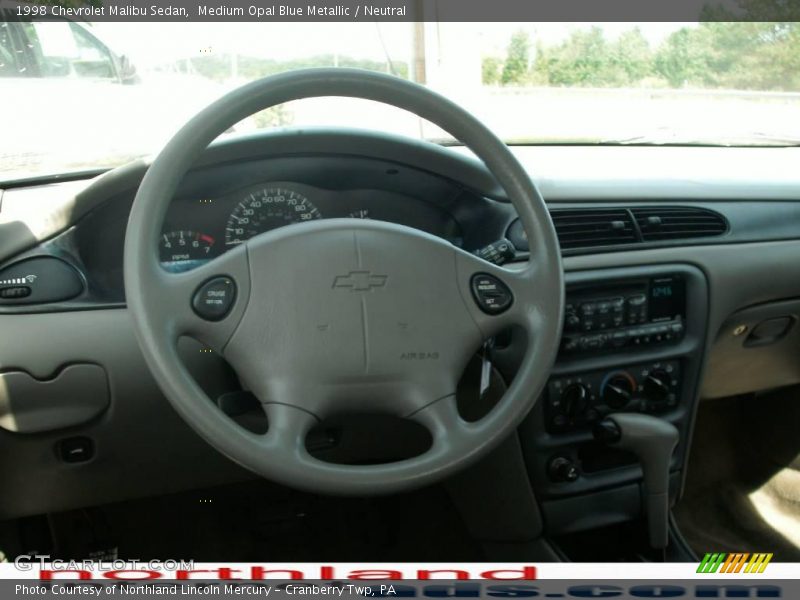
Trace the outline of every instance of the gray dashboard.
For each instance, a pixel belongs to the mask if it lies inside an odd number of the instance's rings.
[[[282,130],[220,143],[208,149],[185,179],[165,220],[163,245],[199,246],[197,258],[212,258],[230,248],[236,237],[230,230],[257,195],[281,190],[302,199],[313,208],[314,218],[364,217],[381,219],[425,230],[471,251],[508,236],[519,245],[518,258],[525,259],[527,247],[513,236],[518,229],[515,213],[482,164],[463,151],[387,135],[350,130]],[[610,243],[601,246],[563,249],[563,256],[595,255],[610,252],[800,239],[799,182],[777,185],[773,182],[742,181],[742,187],[765,195],[745,200],[739,187],[727,197],[731,184],[719,172],[719,155],[704,149],[687,148],[683,154],[675,148],[596,148],[592,160],[586,148],[552,148],[518,147],[517,152],[544,191],[546,199],[553,210],[591,210],[599,207],[626,210],[672,207],[713,211],[729,224],[725,235],[649,242],[644,239],[634,246]],[[22,181],[4,190],[0,224],[0,270],[21,259],[49,253],[74,265],[86,279],[83,293],[65,303],[0,302],[0,313],[39,312],[118,306],[125,302],[121,276],[121,256],[128,211],[147,164],[136,162],[92,179],[32,185]],[[757,150],[716,149],[742,156],[739,160],[763,169],[762,161],[754,162]],[[766,162],[795,157],[784,149],[764,149]],[[698,161],[711,171],[707,180],[697,179]],[[549,165],[552,171],[569,173],[560,178],[540,172]],[[659,151],[670,155],[673,165],[652,154]],[[726,161],[723,172],[742,165]],[[162,247],[165,261],[171,257]]]
[[[53,380],[68,364],[102,365],[107,377],[109,409],[80,425],[30,435],[0,430],[0,480],[16,493],[0,497],[0,517],[37,513],[245,478],[247,474],[211,449],[186,427],[160,395],[144,365],[125,310],[121,274],[121,253],[127,213],[147,164],[139,162],[89,180],[23,182],[6,188],[0,198],[0,270],[32,256],[54,256],[75,268],[84,284],[79,295],[47,304],[0,303],[0,372],[22,371],[41,381]],[[687,272],[698,282],[690,298],[691,334],[681,345],[652,350],[646,359],[686,361],[685,402],[674,412],[688,441],[699,396],[723,396],[712,376],[720,360],[726,364],[725,396],[748,386],[731,378],[737,363],[789,356],[770,376],[770,386],[800,382],[800,349],[794,336],[754,349],[730,343],[728,328],[740,311],[758,308],[757,319],[796,312],[800,286],[800,181],[790,174],[798,153],[779,149],[760,150],[653,148],[515,148],[553,208],[685,206],[715,210],[729,223],[721,237],[564,251],[568,282],[622,280],[660,272]],[[220,144],[210,149],[187,178],[168,215],[164,231],[192,231],[214,238],[214,252],[222,251],[230,216],[242,199],[261,189],[292,189],[311,201],[322,217],[347,217],[363,209],[372,216],[427,230],[472,251],[506,235],[516,216],[484,168],[461,150],[353,131],[289,131]],[[635,512],[636,471],[628,468],[573,488],[544,481],[542,468],[548,455],[534,439],[542,429],[535,413],[520,431],[530,476],[552,528],[573,513],[581,496],[599,489],[617,506],[605,519],[629,517]],[[186,356],[208,387],[220,386],[234,377],[219,360],[187,342]],[[643,361],[642,354],[612,353],[558,362],[556,375]],[[96,454],[85,464],[64,463],[59,444],[76,436],[92,439]],[[676,458],[674,495],[679,496],[688,446]],[[148,472],[148,483],[118,473]]]

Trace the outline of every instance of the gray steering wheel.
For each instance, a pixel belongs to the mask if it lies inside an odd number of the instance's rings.
[[[180,415],[206,440],[230,458],[264,477],[301,489],[325,493],[366,495],[408,489],[436,482],[479,459],[512,433],[531,409],[544,386],[558,349],[564,301],[563,273],[556,235],[544,201],[530,178],[503,142],[463,109],[431,90],[395,77],[350,69],[310,69],[272,76],[241,87],[204,109],[178,132],[151,164],[136,195],[126,232],[124,270],[127,303],[144,356],[158,384]],[[516,208],[530,243],[530,259],[511,268],[495,266],[432,235],[403,226],[370,220],[332,219],[287,226],[257,236],[190,272],[168,273],[160,266],[157,248],[163,217],[183,176],[217,135],[253,113],[287,101],[324,95],[362,98],[396,106],[431,121],[465,144],[487,165]],[[334,464],[316,459],[306,451],[305,436],[322,418],[337,413],[387,413],[416,421],[426,427],[433,439],[427,452],[399,462],[365,466]],[[517,373],[502,399],[480,420],[468,423],[459,416],[455,401],[456,386],[469,360],[484,340],[513,325],[526,331],[527,347]],[[270,426],[264,435],[247,431],[226,416],[203,392],[178,357],[177,339],[186,334],[221,353],[263,405]]]

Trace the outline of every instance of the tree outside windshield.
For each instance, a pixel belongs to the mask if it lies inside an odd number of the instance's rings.
[[[800,25],[796,23],[522,23],[87,23],[65,21],[24,23],[0,21],[0,90],[7,106],[16,107],[0,142],[0,179],[114,166],[157,151],[183,122],[216,98],[240,84],[278,72],[314,66],[353,67],[389,73],[432,87],[469,109],[509,143],[627,143],[660,144],[793,145],[800,141]],[[448,135],[406,113],[364,102],[324,98],[291,103],[255,115],[232,128],[226,135],[244,134],[275,126],[341,125],[373,129],[443,141]]]

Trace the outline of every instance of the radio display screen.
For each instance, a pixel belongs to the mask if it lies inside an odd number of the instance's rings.
[[[667,276],[669,277],[654,278],[650,280],[649,291],[650,322],[666,321],[681,317],[684,313],[685,303],[685,285],[682,278],[675,276]]]

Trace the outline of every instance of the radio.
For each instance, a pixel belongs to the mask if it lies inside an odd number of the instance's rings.
[[[610,351],[647,345],[673,343],[681,340],[685,331],[686,305],[685,281],[678,274],[605,285],[589,284],[581,287],[571,288],[567,293],[564,328],[561,347],[561,355],[601,351]]]

